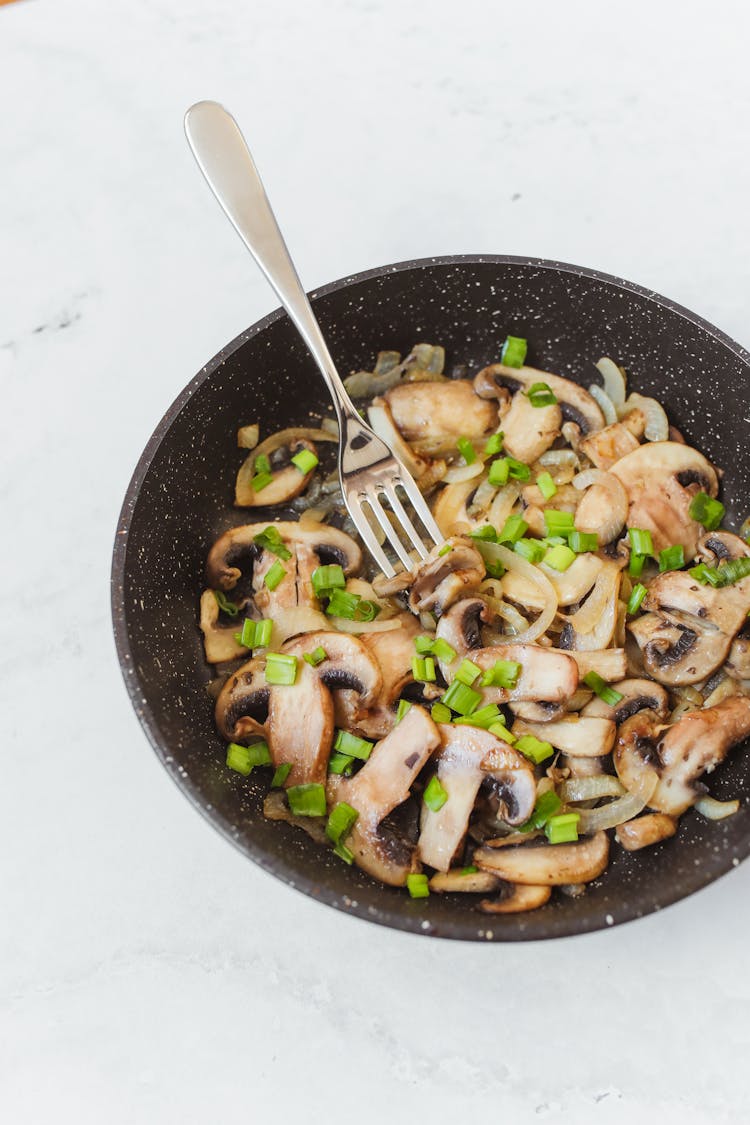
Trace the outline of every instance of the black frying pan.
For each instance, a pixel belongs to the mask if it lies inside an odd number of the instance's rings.
[[[288,318],[279,309],[240,335],[201,370],[162,419],[138,463],[123,506],[115,542],[112,577],[112,606],[118,655],[133,705],[157,754],[178,785],[207,818],[255,862],[289,884],[334,907],[400,929],[465,940],[526,940],[587,932],[639,917],[694,892],[737,865],[750,851],[750,815],[745,798],[739,814],[716,824],[686,813],[675,838],[635,855],[614,847],[606,873],[577,900],[556,895],[548,905],[527,915],[486,917],[472,909],[473,896],[447,895],[412,901],[405,891],[382,886],[313,844],[300,830],[262,818],[261,804],[269,779],[259,770],[246,779],[225,768],[224,745],[214,728],[197,617],[206,554],[214,538],[231,526],[250,521],[247,512],[232,507],[234,477],[243,454],[236,446],[237,425],[259,421],[265,434],[330,413],[329,395]],[[408,350],[417,339],[445,345],[450,363],[467,363],[471,373],[498,358],[499,345],[508,333],[529,338],[528,363],[588,384],[599,356],[608,354],[629,369],[631,389],[658,398],[687,439],[727,472],[722,494],[729,527],[737,529],[750,508],[750,466],[746,446],[750,408],[750,355],[717,329],[668,300],[632,284],[593,271],[549,261],[496,256],[463,256],[421,260],[382,267],[326,286],[313,297],[314,308],[340,371],[370,367],[378,349]],[[740,746],[710,779],[711,792],[723,800],[749,792],[748,757]]]

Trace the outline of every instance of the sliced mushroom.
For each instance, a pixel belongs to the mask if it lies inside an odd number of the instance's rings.
[[[237,474],[235,493],[235,505],[243,507],[271,506],[287,502],[302,493],[310,482],[314,468],[305,474],[289,461],[277,468],[272,461],[272,481],[260,491],[254,490],[253,481],[256,474],[256,460],[261,455],[273,458],[281,450],[288,447],[290,456],[304,450],[317,454],[314,441],[335,442],[336,437],[324,430],[314,430],[292,428],[279,431],[255,447],[243,463]]]
[[[727,657],[726,668],[730,675],[741,680],[750,680],[750,636],[740,634],[732,643]]]
[[[375,398],[368,408],[368,420],[375,433],[384,440],[397,458],[423,487],[444,475],[446,468],[444,461],[431,463],[429,459],[417,455],[403,438],[397,427],[388,402],[383,399]],[[434,465],[438,466],[436,470],[432,470]]]
[[[562,417],[560,406],[556,403],[548,406],[535,407],[527,395],[520,391],[513,395],[510,408],[502,419],[502,428],[504,436],[504,449],[512,456],[526,464],[531,464],[550,448],[559,435]]]
[[[577,779],[598,776],[606,772],[604,759],[587,757],[579,757],[563,754],[559,760],[559,769],[567,772],[567,778],[572,779]]]
[[[286,642],[283,647],[283,653],[298,656],[298,666],[304,663],[303,656],[321,647],[325,653],[325,659],[315,666],[314,672],[326,687],[334,693],[335,720],[338,725],[349,730],[359,725],[360,717],[376,706],[383,690],[383,679],[380,667],[371,650],[359,637],[333,630],[322,630],[302,635]],[[299,715],[294,715],[295,721],[299,721]]]
[[[497,407],[475,395],[471,382],[466,380],[454,380],[436,385],[432,383],[412,383],[395,386],[386,393],[385,398],[396,426],[403,437],[419,452],[421,442],[433,455],[437,452],[448,454],[455,453],[456,438],[463,436],[470,439],[481,437],[497,426]]]
[[[481,688],[484,704],[531,701],[538,703],[560,704],[566,702],[576,690],[578,685],[578,671],[576,663],[569,655],[532,644],[508,644],[500,646],[470,650],[469,657],[482,671],[490,670],[499,660],[519,663],[521,667],[515,686],[511,688],[491,686]],[[450,668],[448,677],[452,679]]]
[[[624,485],[629,499],[628,526],[650,531],[656,554],[668,546],[682,544],[687,559],[695,556],[701,527],[689,516],[689,508],[695,494],[702,490],[714,498],[719,490],[716,472],[708,461],[696,450],[678,442],[656,441],[644,444],[612,465],[611,471]]]
[[[604,428],[605,420],[600,408],[592,396],[583,387],[563,377],[529,367],[509,368],[500,363],[483,368],[474,379],[474,391],[483,398],[497,397],[499,389],[505,388],[515,391],[520,388],[527,391],[536,383],[542,382],[548,385],[557,399],[565,422],[576,424],[585,435]]]
[[[663,813],[650,813],[616,826],[615,834],[618,841],[626,850],[632,852],[658,843],[673,836],[676,832],[678,823],[676,819]]]
[[[570,715],[561,720],[544,723],[535,723],[517,719],[513,726],[513,734],[517,736],[530,735],[550,743],[554,748],[578,757],[600,757],[609,753],[614,743],[616,731],[615,723],[610,719],[592,716],[584,717]]]
[[[216,700],[215,711],[216,726],[227,741],[244,742],[250,737],[260,734],[265,736],[265,723],[267,719],[270,689],[266,684],[264,674],[265,661],[260,656],[247,662],[227,678]]]
[[[440,733],[424,708],[415,705],[411,707],[399,724],[382,740],[376,744],[363,768],[350,780],[328,779],[332,801],[349,803],[358,813],[358,818],[346,841],[358,866],[380,881],[390,885],[405,885],[408,874],[419,868],[415,847],[392,833],[383,831],[380,825],[385,817],[408,797],[411,785],[431,754],[440,744]]]
[[[498,878],[486,872],[468,872],[464,874],[461,867],[444,872],[438,871],[429,879],[429,890],[441,893],[490,893],[500,888],[502,884]]]
[[[536,795],[536,785],[533,771],[528,761],[518,752],[488,731],[467,725],[439,724],[442,748],[437,756],[437,777],[449,797],[437,812],[423,804],[418,849],[421,860],[440,871],[447,871],[464,838],[479,789],[485,779],[489,777],[500,806],[500,815],[509,825],[523,823],[532,813]]]
[[[698,558],[710,565],[716,565],[717,563],[750,555],[750,546],[740,537],[729,532],[719,531],[706,533],[701,539],[698,546]]]
[[[498,898],[491,900],[482,900],[479,905],[479,909],[484,913],[495,914],[512,914],[526,912],[539,908],[547,903],[551,896],[551,889],[549,885],[541,886],[514,884],[507,884]]]
[[[478,586],[485,576],[485,566],[482,557],[476,548],[469,540],[457,537],[448,540],[446,544],[435,547],[416,571],[409,597],[409,607],[413,613],[432,612],[438,618],[465,594]],[[451,548],[446,552],[446,546]]]
[[[579,448],[598,469],[609,470],[614,463],[638,448],[639,443],[629,427],[621,422],[618,422],[607,426],[603,429],[582,439]]]
[[[596,696],[584,707],[581,713],[584,717],[593,716],[608,719],[619,725],[642,709],[651,709],[664,721],[669,713],[669,701],[667,692],[663,687],[652,680],[641,678],[633,678],[612,683],[613,689],[623,697],[617,704],[609,704]]]
[[[563,653],[571,657],[578,666],[579,677],[582,681],[592,670],[602,677],[606,682],[615,682],[625,678],[627,671],[627,663],[625,651],[621,648],[615,648],[598,651],[590,651],[551,649],[547,651]]]
[[[269,522],[238,526],[224,533],[213,545],[209,553],[206,568],[208,583],[211,587],[227,591],[233,588],[244,572],[237,564],[248,560],[251,569],[263,550],[254,539],[269,527]],[[298,543],[309,546],[323,563],[339,563],[347,575],[358,572],[362,563],[362,553],[354,539],[344,532],[324,524],[302,525],[296,522],[273,522],[270,526],[274,527],[288,547]]]
[[[246,655],[248,651],[234,638],[240,627],[235,619],[228,625],[219,624],[220,609],[214,591],[208,589],[203,591],[200,601],[200,628],[204,638],[204,647],[206,662],[215,664],[233,660]]]
[[[419,624],[411,614],[404,613],[399,616],[400,628],[391,631],[364,635],[361,639],[378,664],[382,679],[382,686],[375,700],[365,713],[359,707],[356,721],[349,728],[356,727],[357,732],[368,738],[383,738],[395,725],[395,709],[398,700],[404,690],[413,680],[414,639],[420,632]],[[347,693],[338,693],[340,697]]]
[[[474,852],[474,863],[481,869],[497,875],[508,882],[536,886],[545,886],[586,883],[598,877],[606,868],[609,852],[609,842],[606,832],[602,831],[577,843],[553,845],[533,843],[527,846],[497,849],[482,847]]]
[[[628,513],[628,496],[623,485],[614,474],[597,469],[591,469],[579,474],[574,480],[574,488],[585,490],[576,510],[575,525],[578,530],[587,533],[597,533],[600,546],[608,544],[619,536],[625,524]]]

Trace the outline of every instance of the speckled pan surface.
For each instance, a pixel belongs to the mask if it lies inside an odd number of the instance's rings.
[[[207,550],[221,531],[250,520],[246,512],[232,507],[234,477],[242,456],[235,443],[237,425],[259,421],[264,434],[331,413],[325,388],[288,319],[278,310],[243,333],[201,370],[162,419],[137,466],[123,506],[114,547],[112,597],[115,636],[123,674],[139,719],[166,769],[199,810],[251,859],[290,885],[338,909],[407,931],[465,940],[531,940],[587,932],[643,916],[692,893],[737,865],[750,852],[750,761],[743,746],[710,779],[710,791],[719,798],[743,797],[740,813],[713,825],[690,813],[684,817],[675,839],[633,856],[614,846],[608,870],[578,900],[555,895],[548,906],[527,915],[491,918],[473,910],[471,896],[437,896],[411,902],[404,891],[384,887],[315,846],[302,834],[287,825],[265,821],[260,808],[267,783],[264,770],[245,779],[226,769],[205,686],[212,674],[204,662],[196,615]],[[599,356],[610,355],[629,369],[632,389],[657,396],[688,440],[727,471],[722,494],[729,527],[737,528],[746,514],[750,483],[747,437],[750,420],[750,355],[715,328],[666,299],[618,279],[561,263],[507,257],[463,256],[402,263],[343,279],[314,293],[314,306],[341,372],[370,366],[378,349],[406,350],[417,340],[444,344],[450,363],[467,363],[471,372],[498,358],[498,347],[508,332],[530,339],[529,363],[588,384]]]

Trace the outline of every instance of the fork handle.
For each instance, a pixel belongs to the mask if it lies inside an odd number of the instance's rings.
[[[283,307],[303,338],[331,393],[340,427],[345,416],[357,417],[357,413],[343,385],[277,223],[252,156],[236,121],[219,103],[202,100],[187,110],[184,123],[187,139],[199,166],[214,195],[276,293]]]

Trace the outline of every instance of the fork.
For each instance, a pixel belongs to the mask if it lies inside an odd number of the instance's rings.
[[[361,418],[343,385],[281,233],[249,149],[234,118],[217,102],[203,101],[192,106],[185,115],[185,130],[188,142],[202,172],[216,198],[271,285],[318,366],[332,396],[339,427],[338,467],[344,503],[361,537],[379,568],[389,579],[397,573],[375,534],[367,513],[368,508],[405,570],[413,569],[413,559],[384,506],[386,500],[403,536],[422,560],[430,553],[396,493],[401,488],[434,545],[445,541],[415,481],[386,444]]]

